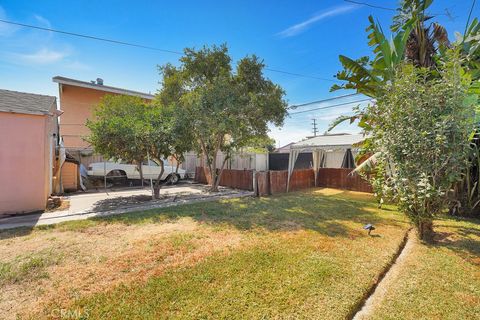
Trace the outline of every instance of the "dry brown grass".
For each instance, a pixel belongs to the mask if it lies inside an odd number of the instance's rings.
[[[17,231],[0,232],[0,314],[7,319],[24,318],[52,318],[52,310],[78,310],[84,307],[92,312],[91,318],[104,318],[106,310],[115,318],[124,319],[128,310],[139,313],[137,318],[144,318],[142,307],[163,312],[163,316],[188,313],[193,309],[208,315],[215,310],[215,317],[226,318],[239,315],[242,308],[254,318],[269,315],[275,318],[300,312],[306,317],[313,316],[327,318],[331,315],[348,314],[396,249],[408,225],[394,210],[381,210],[371,203],[371,196],[361,193],[313,189],[307,191],[272,197],[251,199],[236,199],[174,207],[168,209],[138,212],[101,219],[75,221],[25,232]],[[369,237],[361,227],[367,222],[375,223],[378,228],[374,237]],[[13,271],[25,269],[24,265],[32,267],[25,272],[11,276]],[[126,311],[116,304],[123,301]]]
[[[62,259],[56,264],[46,267],[47,278],[29,279],[3,284],[0,296],[0,314],[7,319],[15,319],[17,314],[28,318],[34,314],[43,313],[54,304],[64,307],[77,297],[96,293],[121,284],[143,281],[152,276],[161,274],[164,270],[192,265],[215,253],[229,250],[240,245],[243,236],[234,230],[211,232],[210,228],[187,218],[183,218],[173,223],[141,225],[103,224],[79,231],[64,231],[58,230],[34,231],[28,236],[11,238],[0,242],[0,261],[18,261],[19,251],[23,257],[40,252],[61,253]]]
[[[375,198],[374,198],[373,194],[368,193],[337,189],[329,188],[320,188],[322,189],[315,190],[314,193],[319,195],[345,198],[353,200],[368,201],[374,201]]]

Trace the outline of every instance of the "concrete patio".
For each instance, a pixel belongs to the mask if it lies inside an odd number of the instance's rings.
[[[174,186],[166,186],[161,189],[161,198],[156,200],[151,200],[151,190],[148,188],[133,189],[117,191],[76,194],[66,197],[70,202],[70,206],[67,210],[39,213],[25,214],[0,218],[0,230],[9,229],[19,227],[32,227],[42,225],[54,224],[66,221],[77,220],[120,214],[129,212],[138,211],[174,206],[191,203],[238,197],[252,196],[254,192],[239,190],[235,190],[221,187],[219,192],[215,193],[206,192],[206,186],[199,184],[181,184]]]

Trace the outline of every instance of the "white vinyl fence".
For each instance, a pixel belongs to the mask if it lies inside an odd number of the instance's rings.
[[[245,170],[249,170],[264,171],[268,170],[268,154],[254,153],[243,153],[241,154],[237,154],[227,161],[225,168],[228,169]],[[200,156],[199,158],[196,153],[190,152],[185,155],[185,161],[180,167],[186,170],[188,174],[195,173],[195,167],[203,167],[207,165],[204,158]],[[217,163],[219,167],[226,156],[222,153],[217,154]]]

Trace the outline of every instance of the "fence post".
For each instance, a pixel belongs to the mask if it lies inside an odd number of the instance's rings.
[[[254,168],[252,171],[252,176],[253,190],[254,194],[257,194],[258,189],[257,191],[256,175],[256,171]]]

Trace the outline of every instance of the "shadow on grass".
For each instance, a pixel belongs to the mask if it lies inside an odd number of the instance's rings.
[[[358,224],[376,223],[386,223],[390,225],[405,226],[407,221],[400,219],[395,219],[395,213],[382,211],[376,208],[376,204],[369,201],[359,201],[336,196],[332,197],[315,194],[315,190],[305,192],[293,192],[289,194],[260,198],[239,198],[220,201],[193,204],[161,209],[138,212],[99,218],[93,218],[97,221],[126,223],[124,224],[153,223],[159,223],[177,220],[181,218],[190,218],[198,222],[216,226],[232,226],[240,230],[264,229],[269,231],[282,230],[310,230],[331,236],[350,236],[354,233],[364,232]]]
[[[436,227],[442,230],[435,233],[435,243],[430,245],[434,247],[437,246],[445,247],[459,255],[459,256],[472,262],[480,266],[480,219],[451,217],[443,217],[436,225]]]
[[[18,227],[13,229],[1,230],[0,233],[0,240],[4,240],[12,238],[21,237],[29,235],[33,231],[33,227]]]

